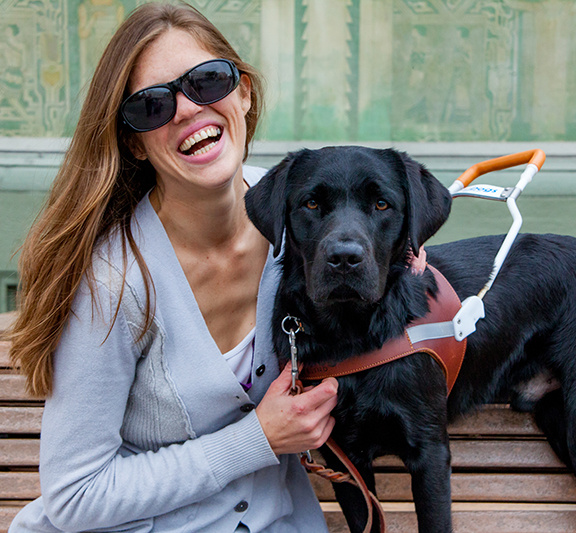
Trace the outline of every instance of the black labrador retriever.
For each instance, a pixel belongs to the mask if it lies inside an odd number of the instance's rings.
[[[533,411],[556,453],[569,466],[576,465],[576,239],[567,236],[522,234],[518,237],[485,301],[486,316],[477,323],[477,330],[468,337],[466,353],[458,379],[448,398],[445,376],[438,363],[426,353],[418,353],[372,369],[340,377],[333,437],[360,471],[371,491],[375,489],[371,464],[379,455],[398,454],[410,473],[420,533],[447,533],[451,531],[450,454],[447,424],[456,417],[486,403],[505,398],[520,410]],[[379,347],[387,340],[401,335],[407,324],[428,312],[428,296],[434,297],[438,286],[428,268],[423,275],[414,275],[409,268],[410,256],[443,225],[449,215],[452,200],[448,191],[431,173],[404,153],[350,146],[292,152],[245,195],[249,218],[280,254],[284,242],[283,272],[277,294],[273,322],[274,347],[281,362],[289,359],[288,339],[280,326],[286,314],[299,317],[309,330],[298,338],[298,355],[304,365],[312,363],[332,364]],[[462,300],[479,292],[488,279],[503,236],[490,236],[427,247],[427,261],[444,274]],[[345,484],[334,487],[352,533],[364,530],[367,514],[360,491]],[[341,467],[333,455],[325,454],[330,466]]]

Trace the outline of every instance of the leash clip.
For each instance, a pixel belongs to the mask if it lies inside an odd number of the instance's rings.
[[[306,451],[300,453],[301,459],[305,459],[308,463],[308,464],[312,464],[314,462],[311,454],[310,450],[306,450]]]
[[[300,319],[299,319],[288,314],[282,321],[282,329],[289,337],[291,360],[291,371],[292,381],[291,394],[296,396],[300,391],[300,385],[297,383],[299,374],[298,365],[296,339],[296,334],[303,329]],[[297,329],[289,328],[291,322],[293,322]]]

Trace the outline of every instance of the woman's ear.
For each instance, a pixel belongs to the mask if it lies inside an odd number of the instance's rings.
[[[245,74],[241,74],[239,86],[241,102],[242,108],[245,116],[250,109],[251,105],[251,82],[249,76]]]

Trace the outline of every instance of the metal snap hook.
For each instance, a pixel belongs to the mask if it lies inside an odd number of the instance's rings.
[[[301,322],[298,318],[288,315],[282,320],[282,330],[288,335],[291,355],[291,372],[292,382],[291,393],[294,395],[302,391],[298,381],[298,373],[299,375],[298,365],[296,339],[296,334],[302,329]],[[296,325],[296,330],[288,327],[292,321]]]

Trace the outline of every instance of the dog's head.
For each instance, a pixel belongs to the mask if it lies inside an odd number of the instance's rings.
[[[339,302],[374,303],[383,297],[390,265],[405,261],[410,248],[417,256],[420,245],[433,235],[448,218],[452,199],[447,189],[422,166],[405,154],[391,149],[381,150],[350,146],[292,152],[246,194],[247,213],[254,224],[273,245],[275,255],[279,254],[286,228],[286,256],[302,263],[307,296],[319,307]]]

